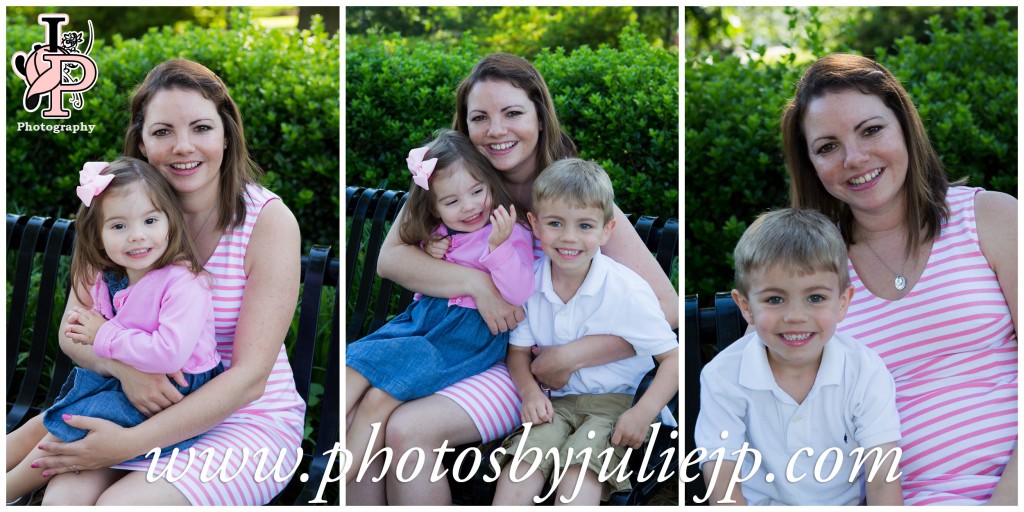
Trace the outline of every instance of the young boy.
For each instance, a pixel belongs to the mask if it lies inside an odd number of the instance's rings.
[[[701,466],[712,504],[789,505],[860,505],[865,474],[869,476],[865,489],[867,505],[902,505],[896,442],[901,438],[892,377],[878,355],[870,349],[834,331],[844,317],[855,289],[850,284],[845,244],[837,228],[824,215],[812,210],[785,209],[762,214],[743,234],[734,252],[736,289],[731,292],[745,319],[756,331],[741,338],[713,358],[701,372],[701,406],[696,426],[696,446],[708,449],[709,457]],[[864,451],[863,472],[856,467],[858,448]],[[871,479],[871,469],[877,462],[880,468]]]
[[[532,210],[527,216],[544,253],[535,272],[535,291],[526,304],[526,318],[511,334],[507,357],[508,368],[522,398],[522,422],[532,428],[516,430],[504,443],[506,465],[497,486],[494,504],[532,505],[554,474],[557,501],[596,505],[615,491],[630,490],[629,482],[613,477],[602,483],[599,474],[609,452],[613,452],[606,474],[617,468],[628,447],[639,449],[653,422],[675,425],[665,406],[678,391],[678,343],[649,285],[634,272],[600,253],[600,246],[607,242],[613,229],[614,194],[607,173],[597,164],[577,159],[558,160],[540,175],[533,186]],[[593,334],[619,336],[632,345],[637,355],[614,363],[576,370],[565,387],[555,390],[542,389],[530,372],[532,345],[559,346]],[[654,381],[634,407],[631,400],[641,379],[653,367],[652,356],[660,362]],[[506,464],[518,452],[525,454],[520,464]],[[537,462],[540,471],[528,471]],[[559,453],[557,469],[553,452]]]

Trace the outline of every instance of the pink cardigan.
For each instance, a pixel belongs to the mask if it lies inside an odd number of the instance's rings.
[[[96,310],[109,320],[97,332],[93,346],[94,353],[99,357],[121,361],[143,372],[168,374],[180,371],[191,374],[201,373],[216,367],[220,360],[216,347],[210,277],[206,275],[196,276],[183,266],[175,264],[149,272],[136,283],[116,293],[111,304],[109,289],[99,275],[91,292]],[[113,315],[113,305],[118,311]]]
[[[533,267],[533,234],[521,224],[517,223],[508,239],[491,252],[489,248],[488,239],[493,227],[489,224],[474,232],[450,235],[451,244],[443,259],[463,266],[488,272],[504,300],[513,305],[520,306],[526,302],[532,294],[534,286]],[[466,295],[450,299],[448,304],[469,308],[477,309],[472,296]],[[436,232],[441,236],[447,236],[448,232],[445,226],[441,225]],[[422,295],[417,293],[414,298],[419,299]]]

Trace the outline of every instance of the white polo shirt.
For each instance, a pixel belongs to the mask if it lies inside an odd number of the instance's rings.
[[[567,344],[588,335],[619,335],[633,346],[637,356],[600,366],[581,369],[573,373],[565,387],[550,392],[552,397],[579,394],[606,394],[611,393],[634,394],[641,379],[654,365],[651,357],[678,348],[677,338],[665,318],[653,290],[639,275],[598,251],[584,281],[575,295],[565,304],[559,297],[552,286],[550,261],[546,256],[541,259],[535,273],[535,290],[525,305],[526,317],[510,334],[510,344],[520,346],[555,346]],[[663,424],[676,426],[666,408],[662,413]]]
[[[856,455],[849,455],[857,447],[869,448],[901,439],[900,422],[895,403],[895,387],[891,375],[878,355],[867,347],[838,333],[825,344],[822,359],[813,387],[800,405],[778,386],[769,365],[765,345],[754,332],[738,340],[713,358],[701,372],[701,406],[696,425],[695,442],[710,452],[723,447],[725,460],[737,460],[735,453],[746,442],[760,453],[760,465],[753,477],[742,483],[742,494],[749,505],[857,505],[861,502],[863,473],[849,482]],[[749,475],[754,468],[754,458],[749,453],[744,458],[740,475]],[[790,459],[794,459],[792,475],[803,479],[792,483],[786,475]],[[836,465],[841,465],[833,478],[827,479]],[[820,457],[823,461],[819,472],[814,469]],[[813,456],[800,449],[812,449]],[[816,474],[827,482],[818,482]],[[722,431],[729,433],[723,441]]]

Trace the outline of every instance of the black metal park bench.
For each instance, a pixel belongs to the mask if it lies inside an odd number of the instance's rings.
[[[58,348],[57,331],[70,285],[68,269],[75,235],[74,221],[7,214],[7,432],[10,432],[51,405],[73,364]],[[296,341],[289,346],[289,358],[299,394],[310,404],[310,389],[317,388],[313,397],[320,407],[307,407],[306,429],[312,428],[313,433],[303,445],[303,459],[290,483],[271,503],[279,505],[304,505],[322,502],[338,505],[339,489],[336,483],[328,484],[318,497],[319,489],[330,462],[329,452],[340,438],[339,407],[340,358],[338,293],[339,259],[330,257],[330,246],[313,246],[308,255],[302,258],[302,286]],[[329,347],[316,346],[317,333],[328,328]],[[321,325],[321,307],[328,307],[333,302],[329,325]],[[335,468],[329,478],[337,481]],[[33,499],[23,499],[19,503],[28,504]],[[326,296],[334,300],[321,300]]]
[[[346,271],[347,295],[347,317],[346,338],[348,342],[357,340],[376,330],[394,316],[405,309],[411,301],[413,293],[388,280],[382,279],[377,275],[376,264],[384,237],[404,202],[406,192],[349,186],[346,190],[347,240]],[[635,228],[666,274],[670,274],[678,249],[678,220],[641,216],[633,221]],[[679,463],[678,431],[674,429],[661,429],[658,436],[651,440],[655,457],[644,470],[645,474],[659,474],[664,466],[678,478],[679,474],[675,470]],[[448,476],[454,503],[464,505],[490,505],[495,484],[483,482],[483,470],[466,482],[457,482],[449,469]],[[632,458],[633,489],[631,493],[615,493],[608,502],[613,505],[639,505],[649,500],[664,483],[653,477],[643,482],[637,481],[642,458],[635,453]],[[449,453],[445,460],[450,470],[457,455]],[[669,406],[677,418],[678,396]],[[651,381],[652,373],[641,385],[638,397]],[[639,453],[645,453],[646,445]]]
[[[685,374],[683,386],[685,392],[685,454],[693,453],[696,447],[694,436],[697,417],[700,409],[700,373],[705,363],[744,334],[747,325],[729,292],[717,292],[715,296],[713,306],[699,308],[697,295],[689,295],[685,297],[684,323],[685,327],[685,344],[683,357],[685,361]],[[696,498],[705,496],[706,489],[702,478],[695,465],[687,465],[685,470],[688,481],[685,486],[685,505],[707,504],[696,502]]]

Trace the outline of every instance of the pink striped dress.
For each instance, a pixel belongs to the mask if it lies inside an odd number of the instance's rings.
[[[1017,340],[1011,316],[998,282],[979,246],[973,199],[979,188],[952,187],[946,196],[952,213],[936,240],[921,279],[902,300],[890,301],[876,297],[863,286],[852,264],[848,267],[856,290],[846,318],[839,326],[839,331],[860,341],[878,352],[894,377],[901,423],[903,488],[906,505],[949,505],[978,504],[988,500],[1017,441],[1017,383],[1018,367]]]
[[[297,453],[303,436],[305,404],[296,392],[293,375],[285,350],[282,346],[262,396],[231,415],[220,424],[201,436],[193,447],[198,454],[210,448],[209,467],[205,472],[203,467],[209,455],[197,455],[189,468],[188,457],[178,457],[170,471],[171,476],[180,478],[171,482],[195,505],[259,505],[267,503],[287,485],[273,476],[263,479],[281,458],[281,475],[291,471],[297,463]],[[235,330],[247,278],[243,268],[245,253],[256,220],[263,207],[272,200],[281,200],[278,196],[256,185],[247,185],[246,216],[242,226],[227,229],[205,267],[215,278],[213,297],[217,350],[222,358],[226,371],[230,371]],[[152,460],[146,459],[140,462],[118,465],[118,469],[147,471]],[[265,464],[257,470],[261,457],[254,454],[261,449],[268,454]],[[158,464],[157,473],[165,469],[170,456],[164,455]],[[246,450],[249,454],[247,461],[242,457]]]

